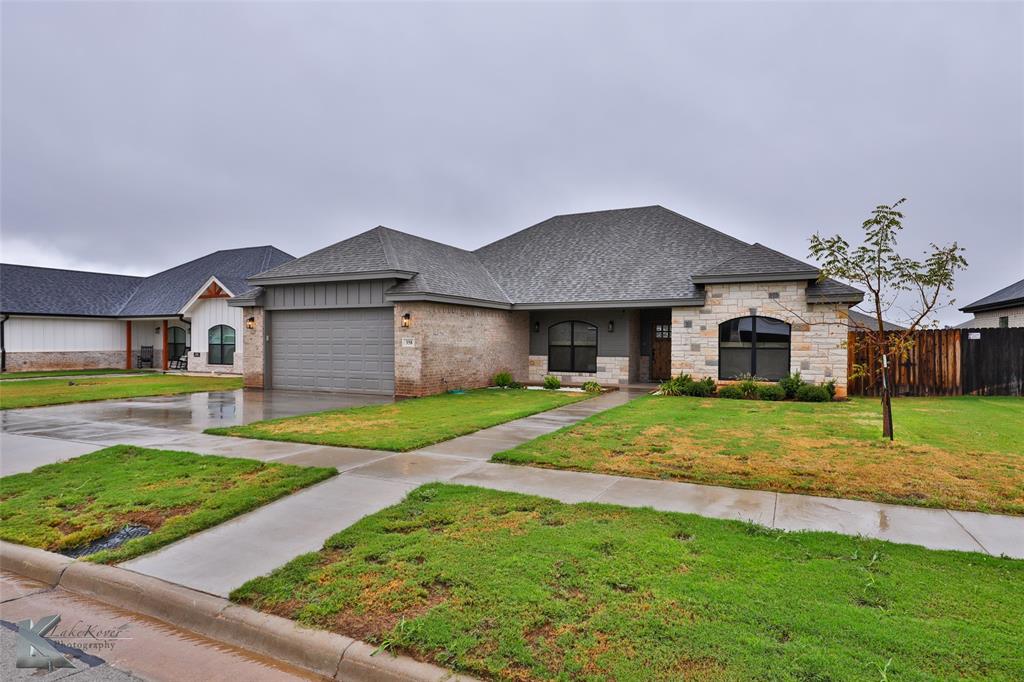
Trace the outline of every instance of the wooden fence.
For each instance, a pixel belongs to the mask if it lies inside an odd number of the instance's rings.
[[[914,333],[912,346],[906,358],[890,358],[889,380],[894,396],[925,396],[970,394],[1024,396],[1024,328],[1004,329],[972,329],[921,330]],[[854,364],[865,364],[872,368],[878,368],[878,359],[858,342],[861,332],[850,332],[848,343],[848,372],[852,373]],[[881,394],[881,381],[877,374],[848,381],[848,392],[852,395],[876,396]]]

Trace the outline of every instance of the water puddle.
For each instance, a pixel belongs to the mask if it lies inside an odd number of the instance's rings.
[[[65,550],[61,552],[65,557],[78,558],[96,553],[103,550],[114,549],[120,546],[129,540],[145,536],[151,533],[151,529],[146,526],[138,524],[129,524],[114,533],[96,540],[88,544]]]

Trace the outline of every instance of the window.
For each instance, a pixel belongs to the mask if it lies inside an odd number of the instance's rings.
[[[549,353],[548,358],[548,372],[596,373],[597,345],[598,328],[594,325],[579,321],[566,321],[550,326],[548,332]]]
[[[999,328],[1009,328],[1009,316],[1000,316],[998,322]]]
[[[208,364],[221,365],[233,365],[235,347],[235,331],[232,327],[225,325],[217,325],[209,329]]]
[[[168,359],[177,359],[184,355],[186,351],[186,334],[184,328],[173,326],[168,328]]]
[[[656,324],[654,328],[655,334],[655,339],[671,339],[671,324]]]
[[[763,379],[776,380],[783,378],[789,373],[790,357],[790,324],[772,318],[751,316],[729,320],[719,325],[719,379],[731,379],[743,374],[749,374]]]

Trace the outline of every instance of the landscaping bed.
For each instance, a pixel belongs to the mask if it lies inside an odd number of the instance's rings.
[[[40,467],[33,471],[0,478],[0,539],[76,556],[84,546],[120,532],[130,538],[118,547],[89,554],[84,558],[101,563],[121,562],[140,555],[258,507],[336,474],[336,469],[305,467],[127,446],[116,446],[68,460]],[[149,532],[129,532],[142,526]]]
[[[201,392],[234,390],[242,387],[242,377],[203,377],[161,374],[149,376],[101,377],[65,379],[39,379],[31,381],[0,381],[0,409],[10,409],[92,401]]]
[[[907,398],[893,400],[896,441],[882,440],[879,401],[865,398],[818,404],[652,396],[603,412],[574,425],[495,455],[492,461],[650,478],[903,504],[1024,515],[1024,399],[991,397]]]
[[[826,533],[784,533],[749,524],[678,514],[592,504],[566,505],[550,499],[446,484],[431,484],[414,490],[404,502],[367,517],[329,539],[321,551],[303,555],[269,575],[250,581],[232,593],[231,599],[312,626],[331,630],[480,677],[507,680],[850,679],[1022,679],[1024,667],[1018,648],[1024,636],[1020,589],[1024,576],[1024,562],[967,553],[944,552]]]
[[[395,451],[409,451],[588,398],[590,394],[569,392],[519,389],[476,389],[457,394],[451,393],[399,401],[394,403],[344,409],[252,423],[248,425],[207,429],[206,433],[270,440]]]

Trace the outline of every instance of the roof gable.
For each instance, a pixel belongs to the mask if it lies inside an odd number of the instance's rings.
[[[821,272],[815,267],[758,243],[755,243],[718,263],[700,271],[693,276],[692,281],[700,283],[713,283],[755,281],[805,280],[817,279]]]

